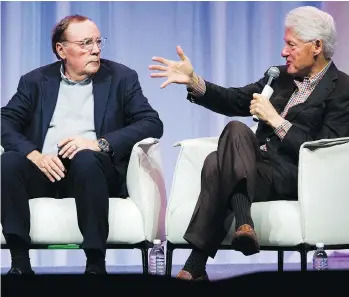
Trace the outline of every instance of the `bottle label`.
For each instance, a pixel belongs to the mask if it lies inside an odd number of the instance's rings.
[[[328,259],[326,258],[315,258],[313,261],[313,266],[314,270],[327,270],[328,268]]]

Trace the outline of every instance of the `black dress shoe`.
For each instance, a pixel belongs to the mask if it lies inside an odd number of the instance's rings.
[[[87,274],[98,275],[96,274],[102,275],[106,275],[107,273],[106,269],[104,268],[99,267],[95,265],[88,265],[85,270],[85,273],[83,274]]]
[[[232,242],[231,245],[233,249],[237,251],[241,251],[243,254],[247,256],[255,254],[260,252],[260,248],[257,237],[256,233],[253,228],[249,225],[248,224],[244,224],[237,229],[233,236]]]
[[[25,269],[25,270],[20,268],[12,267],[7,273],[7,275],[33,275],[35,274],[33,270],[31,269]]]

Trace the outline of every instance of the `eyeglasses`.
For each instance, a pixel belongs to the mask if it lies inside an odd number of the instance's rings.
[[[92,51],[93,48],[95,43],[96,43],[99,49],[102,50],[102,49],[105,45],[107,38],[103,37],[101,37],[94,40],[92,38],[88,38],[80,41],[72,41],[64,40],[60,41],[63,42],[74,43],[78,45],[83,49],[87,51]]]

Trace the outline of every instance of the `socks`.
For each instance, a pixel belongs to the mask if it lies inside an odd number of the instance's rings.
[[[236,229],[242,225],[247,224],[254,228],[253,219],[252,221],[251,212],[251,204],[249,198],[245,195],[241,193],[237,193],[235,194],[234,194],[231,200],[231,205],[235,216],[236,222]]]
[[[11,261],[12,259],[11,267],[14,268],[18,268],[21,270],[26,271],[30,271],[32,270],[30,262],[29,254],[29,250],[13,249],[10,250],[11,256]]]
[[[12,260],[11,267],[13,268],[17,268],[25,272],[32,271],[29,254],[29,247],[27,243],[17,236],[13,235],[8,235],[10,236],[6,236],[6,241],[9,247],[11,255],[11,262]]]
[[[86,258],[87,256],[86,266],[92,266],[98,270],[101,271],[106,271],[105,256],[102,251],[98,250],[94,250],[92,249],[90,250],[85,250]]]
[[[183,270],[187,271],[188,272],[192,275],[194,279],[204,275],[205,273],[206,265],[207,259],[208,261],[208,256],[201,251],[197,249],[193,249],[183,268]]]

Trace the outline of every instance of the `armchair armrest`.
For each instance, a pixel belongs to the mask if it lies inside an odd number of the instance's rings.
[[[129,194],[129,198],[134,202],[142,213],[145,230],[146,239],[151,242],[154,238],[165,239],[165,232],[164,228],[166,204],[167,204],[165,185],[162,169],[159,139],[147,138],[135,144],[131,153],[130,161],[128,166],[127,177],[127,186]]]
[[[314,245],[318,242],[322,242],[327,245],[349,244],[349,136],[348,138],[326,139],[304,143],[300,149],[298,190],[299,200],[301,205],[304,237],[306,243]]]

